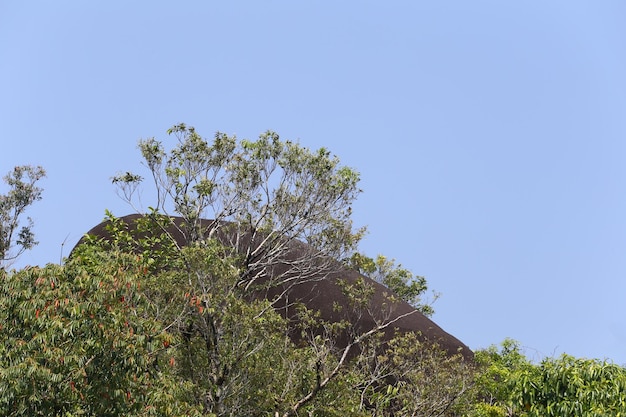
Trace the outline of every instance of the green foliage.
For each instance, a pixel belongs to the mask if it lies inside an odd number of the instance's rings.
[[[268,131],[256,141],[241,140],[218,132],[211,143],[181,123],[167,131],[179,141],[170,151],[153,138],[138,144],[157,191],[156,205],[131,228],[107,211],[107,239],[88,237],[65,264],[9,272],[0,267],[0,415],[13,416],[345,416],[465,416],[469,417],[614,416],[626,415],[626,369],[610,363],[567,356],[547,359],[535,366],[523,355],[517,341],[505,340],[502,345],[476,352],[475,364],[408,333],[383,343],[383,333],[393,330],[394,321],[385,316],[367,331],[352,323],[322,321],[318,313],[297,305],[299,327],[275,311],[272,301],[258,296],[261,289],[306,281],[346,264],[390,288],[389,297],[403,299],[428,315],[433,309],[423,301],[427,281],[381,255],[374,259],[354,253],[364,229],[352,230],[351,205],[359,193],[357,172],[344,166],[324,148],[313,152]],[[0,262],[9,261],[36,244],[30,219],[22,226],[24,211],[42,196],[36,184],[46,173],[39,167],[23,166],[4,177],[11,191],[0,197]],[[373,293],[372,285],[360,280],[341,286],[349,301],[336,309],[349,309],[354,318],[368,313]],[[143,178],[128,171],[112,179],[131,204]],[[278,265],[290,265],[295,272],[266,272]],[[183,222],[172,222],[168,209],[182,215]],[[337,345],[338,335],[347,338],[346,345]],[[295,246],[299,257],[288,257]]]
[[[274,404],[272,400],[259,391],[260,387],[271,387],[273,382],[267,366],[272,354],[290,350],[284,336],[286,324],[265,301],[246,300],[241,295],[236,285],[238,274],[232,263],[224,257],[222,247],[214,241],[208,241],[206,245],[184,248],[182,254],[185,259],[185,267],[170,270],[158,278],[158,290],[154,291],[153,297],[168,302],[172,307],[161,316],[168,324],[170,331],[177,336],[177,374],[194,386],[194,401],[207,412],[219,415],[251,415]],[[274,367],[279,367],[274,358]]]
[[[14,260],[26,250],[31,249],[36,243],[33,231],[33,222],[30,217],[26,218],[26,224],[22,225],[22,218],[26,209],[41,198],[42,189],[35,184],[46,175],[42,167],[27,166],[17,166],[3,178],[9,189],[8,193],[0,196],[0,268],[7,261]],[[12,252],[13,247],[17,247],[17,252]]]
[[[79,259],[68,262],[65,266],[49,265],[44,268],[31,268],[9,275],[4,272],[0,284],[0,393],[0,414],[9,416],[90,415],[94,416],[141,415],[177,415],[181,412],[193,412],[185,403],[185,385],[177,384],[168,366],[170,335],[164,331],[162,323],[155,319],[155,307],[142,291],[141,286],[145,271],[135,255],[94,251],[88,264]]]
[[[146,275],[142,278],[146,296],[157,306],[152,313],[172,337],[173,372],[176,380],[185,382],[190,389],[187,399],[191,406],[219,416],[252,415],[280,415],[285,417],[309,413],[313,415],[391,415],[392,410],[421,410],[433,407],[456,409],[459,397],[466,389],[464,383],[454,385],[452,377],[463,375],[471,370],[459,357],[449,360],[442,350],[419,342],[415,335],[391,343],[386,356],[380,337],[389,322],[380,322],[380,328],[366,334],[349,323],[330,323],[321,321],[317,313],[301,307],[299,318],[299,342],[294,344],[288,322],[277,314],[269,301],[257,299],[239,282],[243,266],[239,257],[230,257],[230,250],[212,239],[204,239],[183,248],[168,247],[163,253],[161,226],[147,216],[139,234],[132,231],[122,222],[110,215],[109,240],[92,239],[73,254],[87,264],[94,254],[122,250],[143,254],[138,259]],[[367,311],[373,289],[361,281],[343,287],[351,302],[346,308]],[[347,347],[339,349],[334,342],[339,334],[349,334],[352,340]],[[163,256],[170,260],[158,270],[151,270],[149,260]],[[372,368],[365,364],[380,363]],[[421,381],[428,381],[426,389]]]
[[[311,399],[299,404],[302,397],[316,388],[318,373],[337,366],[337,360],[323,339],[318,346],[295,346],[288,334],[287,321],[275,312],[269,301],[250,298],[245,288],[238,285],[240,272],[238,266],[239,260],[228,256],[229,250],[210,238],[180,249],[161,245],[168,240],[153,220],[142,218],[141,233],[137,234],[113,216],[109,216],[111,238],[106,240],[91,238],[71,255],[92,266],[95,255],[120,250],[143,253],[137,260],[139,269],[146,273],[142,278],[144,295],[154,303],[152,315],[171,336],[170,344],[172,363],[170,370],[178,381],[183,381],[190,387],[186,398],[189,404],[203,412],[221,416],[291,414],[294,408],[310,410],[335,409],[338,416],[351,402],[347,402],[349,388],[339,375]],[[165,257],[170,260],[166,265],[153,258]],[[155,264],[161,265],[159,270],[150,269]],[[318,325],[317,321],[311,321],[311,326]]]
[[[171,219],[154,211],[135,220],[132,226],[113,215],[110,211],[106,210],[105,215],[107,238],[87,235],[84,238],[85,243],[74,250],[71,256],[80,257],[85,261],[89,261],[92,257],[90,251],[114,251],[139,254],[148,271],[156,273],[173,266],[180,260],[180,248],[170,234],[165,231],[171,224]]]
[[[87,237],[65,265],[28,269],[0,277],[0,414],[12,416],[118,416],[206,415],[211,416],[329,416],[456,415],[466,409],[465,395],[473,368],[458,356],[450,357],[434,345],[421,343],[416,335],[405,335],[383,345],[382,334],[393,330],[394,320],[385,315],[372,329],[362,329],[353,323],[321,321],[318,313],[299,306],[299,328],[276,312],[272,301],[258,295],[268,287],[283,288],[341,269],[353,254],[364,231],[352,227],[351,206],[359,192],[357,172],[344,166],[324,148],[312,151],[268,131],[255,141],[241,140],[219,133],[209,142],[182,123],[167,131],[179,140],[170,151],[155,139],[141,140],[139,147],[157,192],[156,205],[131,228],[107,211],[107,238]],[[432,310],[420,300],[427,283],[391,260],[352,257],[353,264],[391,289],[390,298],[401,297],[427,313]],[[371,309],[372,287],[363,281],[342,287],[350,301],[346,307],[359,316]],[[127,171],[113,178],[124,198],[134,205],[143,177]],[[184,221],[172,220],[167,211],[178,213]],[[338,335],[346,336],[347,342],[339,346]],[[38,199],[36,186],[29,192]]]
[[[626,415],[626,369],[620,366],[600,360],[577,358],[567,355],[563,355],[557,359],[550,358],[542,361],[536,372],[527,372],[521,375],[518,381],[517,401],[522,408],[528,411],[528,416],[553,416],[574,415],[583,417],[600,416],[621,416]]]
[[[295,239],[302,240],[329,255],[340,257],[354,249],[362,234],[362,230],[352,231],[351,205],[360,192],[358,188],[359,174],[352,169],[340,165],[339,160],[323,148],[313,151],[289,141],[282,141],[276,133],[268,131],[260,136],[257,141],[241,140],[218,132],[211,143],[199,135],[194,128],[179,124],[168,130],[168,134],[176,136],[178,143],[168,153],[162,143],[153,138],[140,141],[139,145],[145,164],[150,171],[157,193],[156,210],[165,214],[172,210],[186,220],[182,231],[189,242],[200,239],[204,236],[200,219],[205,218],[233,222],[246,232],[253,230],[270,235],[266,246],[277,246],[279,241]],[[113,182],[119,186],[123,196],[132,204],[135,199],[135,191],[143,179],[138,175],[127,172],[113,178]]]
[[[467,412],[475,370],[473,364],[465,361],[461,355],[450,355],[436,344],[423,342],[415,333],[407,333],[392,340],[384,351],[375,340],[367,345],[367,349],[359,355],[355,369],[359,374],[357,381],[359,381],[358,389],[362,400],[362,408],[374,416],[453,416],[462,415]]]
[[[348,266],[362,274],[384,285],[392,291],[394,295],[407,302],[427,316],[431,316],[434,312],[432,304],[438,296],[436,293],[433,300],[429,302],[424,302],[423,298],[424,294],[427,290],[427,283],[424,277],[414,275],[412,272],[398,264],[393,259],[389,259],[384,256],[379,255],[374,259],[359,253],[355,253],[349,258]]]
[[[476,358],[482,369],[476,380],[475,399],[471,416],[483,417],[510,416],[538,417],[551,416],[617,416],[626,414],[626,368],[599,360],[577,358],[567,355],[556,358],[546,358],[538,365],[534,365],[523,355],[517,342],[506,339],[499,350],[493,346],[485,350],[476,352]]]
[[[511,416],[516,415],[517,405],[516,397],[518,390],[517,382],[522,375],[532,374],[537,368],[530,362],[522,352],[519,342],[506,338],[499,347],[494,346],[475,352],[475,359],[481,370],[476,376],[475,387],[475,395],[477,399],[473,405],[472,416],[479,417],[488,417]]]
[[[165,250],[155,255],[153,248],[161,248],[168,236],[146,233],[134,240],[112,220],[113,246],[139,251],[148,259],[168,259],[165,272],[155,275],[153,299],[166,300],[159,313],[169,331],[178,337],[177,375],[195,386],[194,402],[215,415],[251,415],[267,413],[288,416],[306,412],[317,415],[342,415],[368,412],[366,404],[370,395],[379,395],[378,391],[359,390],[364,378],[374,379],[378,388],[382,380],[354,371],[354,358],[364,344],[376,339],[380,332],[393,329],[393,321],[382,322],[368,332],[345,323],[324,323],[313,312],[302,309],[300,318],[302,337],[296,349],[288,335],[287,323],[275,314],[270,303],[258,301],[253,295],[261,283],[267,286],[289,285],[312,279],[342,266],[335,259],[346,260],[354,251],[365,230],[352,230],[351,205],[359,193],[357,171],[341,166],[326,148],[313,151],[289,141],[283,141],[273,132],[263,133],[257,141],[242,140],[220,133],[208,142],[193,129],[180,123],[167,132],[177,138],[177,144],[170,150],[153,138],[140,141],[139,147],[156,189],[157,200],[151,214],[174,212],[185,220],[175,226],[189,248],[180,250],[165,245]],[[420,300],[427,282],[380,256],[369,273],[391,288],[390,297],[401,297],[427,313],[432,313],[431,307]],[[372,296],[371,287],[357,284],[343,287],[353,305],[343,307],[366,313]],[[126,172],[114,178],[124,198],[135,205],[136,191],[143,181],[139,175]],[[351,336],[348,345],[339,349],[333,342],[339,332]],[[291,255],[296,240],[309,244],[300,246],[297,260]],[[294,272],[277,272],[275,265],[290,265]],[[229,244],[216,245],[212,239],[218,236]],[[365,261],[357,268],[368,267]]]

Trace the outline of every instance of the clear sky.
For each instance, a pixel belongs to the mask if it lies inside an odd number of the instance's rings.
[[[166,129],[180,121],[194,127],[209,138],[218,130],[251,140],[268,128],[311,149],[325,146],[361,173],[363,193],[355,209],[355,224],[370,226],[362,250],[370,255],[385,254],[427,279],[431,288],[441,293],[433,320],[476,350],[510,337],[519,340],[533,360],[562,353],[626,363],[626,4],[623,0],[437,1],[58,1],[2,0],[0,12],[0,174],[19,164],[40,164],[48,170],[43,200],[30,210],[41,243],[14,266],[58,262],[87,230],[102,220],[106,208],[121,216],[133,210],[116,196],[110,178],[120,171],[141,169],[137,139],[154,136],[167,141]]]

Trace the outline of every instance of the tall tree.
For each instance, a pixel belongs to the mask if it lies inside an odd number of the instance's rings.
[[[241,384],[249,366],[243,366],[247,359],[263,355],[271,339],[269,331],[258,332],[271,322],[271,304],[277,302],[295,286],[309,280],[322,280],[349,264],[364,230],[352,227],[351,207],[359,192],[357,171],[343,166],[325,147],[314,152],[290,141],[282,141],[275,132],[265,132],[256,141],[242,140],[220,133],[210,142],[201,137],[193,128],[180,124],[167,131],[178,140],[170,151],[154,138],[140,141],[139,147],[156,191],[156,199],[147,217],[164,235],[152,235],[161,257],[164,241],[170,236],[171,249],[181,252],[182,264],[174,270],[181,287],[186,286],[193,308],[176,314],[171,329],[177,328],[189,353],[187,360],[202,358],[202,372],[194,374],[201,386],[206,409],[218,415],[226,415],[233,410],[232,395],[241,403]],[[298,361],[284,351],[277,356],[286,359],[275,366],[288,382],[299,382],[274,398],[276,413],[286,417],[320,406],[320,401],[344,383],[354,357],[367,342],[381,332],[393,330],[394,323],[401,318],[386,311],[373,319],[373,327],[361,328],[350,322],[324,322],[312,311],[301,308],[299,320],[302,325]],[[412,284],[413,275],[383,258],[369,273],[388,277],[393,290],[404,290],[399,296],[417,304],[419,294],[426,289],[423,278]],[[351,305],[335,307],[347,311],[355,317],[372,315],[371,301],[373,289],[364,281],[341,286]],[[217,238],[222,245],[217,252],[222,259],[232,259],[232,265],[216,274],[189,250],[182,250],[171,232],[172,225],[186,246],[210,249]],[[127,172],[113,178],[122,196],[134,207],[140,208],[137,190],[144,179],[138,174]],[[261,288],[281,289],[268,305],[248,304],[244,309],[241,301]],[[129,242],[124,230],[111,218],[112,225],[119,233],[112,241]],[[338,333],[350,336],[341,347],[333,343]],[[384,308],[393,309],[395,295],[392,290]],[[242,324],[250,320],[250,327],[233,325],[233,313]],[[139,248],[155,247],[151,242],[130,243]],[[168,222],[174,212],[182,217],[182,222]],[[368,379],[378,386],[384,381],[375,376]],[[358,384],[349,385],[352,393],[359,393]],[[355,399],[355,409],[365,405]],[[275,345],[270,351],[281,352]]]
[[[4,267],[19,256],[26,250],[30,249],[37,244],[34,236],[32,219],[28,217],[24,220],[24,213],[33,203],[41,199],[42,189],[36,185],[39,180],[45,176],[45,171],[41,166],[34,167],[29,165],[17,166],[3,178],[9,189],[7,193],[0,196],[0,267]]]
[[[162,143],[153,138],[140,141],[139,146],[157,193],[153,210],[165,214],[176,213],[185,219],[180,229],[188,243],[218,236],[228,236],[233,253],[242,258],[238,285],[249,288],[268,276],[266,272],[278,264],[297,262],[297,276],[287,270],[284,274],[272,274],[271,285],[284,284],[288,285],[314,276],[318,278],[330,259],[343,259],[353,252],[363,233],[363,229],[353,229],[351,215],[351,206],[360,191],[358,187],[359,175],[355,170],[340,165],[339,161],[325,147],[313,152],[293,142],[282,141],[274,131],[262,134],[257,141],[241,140],[218,132],[211,144],[193,129],[180,123],[167,132],[177,138],[177,144],[167,153]],[[139,175],[128,172],[114,177],[113,182],[120,186],[121,195],[133,205],[138,205],[135,192],[142,179]],[[297,260],[286,258],[292,243],[297,240],[305,242],[307,252]],[[213,219],[208,225],[203,219]]]

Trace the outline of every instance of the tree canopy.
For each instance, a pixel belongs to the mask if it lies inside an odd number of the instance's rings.
[[[3,179],[9,188],[8,192],[0,197],[0,268],[4,266],[17,258],[26,250],[30,249],[37,244],[34,236],[32,219],[24,216],[26,209],[41,198],[43,189],[36,185],[45,175],[45,171],[41,166],[34,167],[29,165],[15,166],[12,171],[5,175]]]
[[[433,311],[424,297],[427,282],[383,255],[372,258],[358,252],[358,244],[366,229],[353,227],[350,207],[359,193],[357,171],[344,166],[326,149],[311,151],[268,131],[253,142],[218,133],[208,142],[193,129],[180,123],[167,132],[177,140],[171,150],[155,139],[140,140],[139,147],[157,198],[132,227],[107,211],[107,236],[86,236],[63,264],[10,271],[0,268],[0,414],[8,416],[348,416],[435,416],[504,417],[625,415],[626,411],[626,368],[603,361],[562,356],[532,363],[513,339],[477,352],[472,361],[412,332],[386,334],[396,323],[393,315],[378,316],[370,328],[360,328],[348,319],[330,320],[295,299],[288,302],[299,319],[295,322],[274,307],[297,284],[327,279],[343,268],[350,268],[386,286],[383,305],[391,308],[398,299],[429,315]],[[11,190],[0,198],[1,261],[9,261],[35,244],[31,219],[24,219],[24,211],[42,196],[37,183],[46,174],[41,167],[18,167],[4,179]],[[337,312],[348,309],[357,316],[370,314],[374,295],[370,280],[343,281],[344,305],[332,305]],[[121,195],[140,212],[137,195],[144,178],[130,171],[113,177]],[[258,297],[259,292],[279,288],[275,297]],[[344,344],[337,343],[338,335],[348,336]]]

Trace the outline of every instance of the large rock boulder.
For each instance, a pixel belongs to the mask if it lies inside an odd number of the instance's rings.
[[[346,332],[336,340],[338,347],[346,346],[352,334],[365,332],[382,323],[392,321],[394,322],[383,330],[385,340],[389,340],[395,332],[416,332],[421,340],[437,343],[450,354],[460,353],[467,359],[473,358],[473,352],[462,342],[445,331],[434,322],[409,304],[396,298],[391,301],[389,289],[375,281],[343,266],[339,262],[325,263],[324,270],[316,280],[314,276],[302,281],[292,280],[286,283],[265,287],[262,291],[258,291],[252,296],[265,298],[274,301],[275,309],[288,318],[295,319],[295,304],[301,303],[308,308],[319,313],[321,319],[331,322],[347,320],[352,324],[350,334]],[[345,285],[355,285],[363,281],[374,290],[368,308],[359,310],[349,308],[350,302],[344,291]],[[307,252],[308,246],[300,241],[291,242],[286,257],[287,261],[283,262],[271,269],[270,274],[289,274],[292,263],[287,260],[298,260]],[[184,219],[172,216],[172,223],[165,229],[176,241],[179,246],[185,245],[186,240],[181,228]],[[106,239],[110,237],[106,221],[92,228],[86,234]],[[136,222],[142,215],[133,214],[120,218],[128,227],[130,231],[136,230]],[[214,234],[227,245],[230,241],[224,233]],[[77,246],[85,240],[81,239]],[[212,224],[207,219],[206,224]]]

